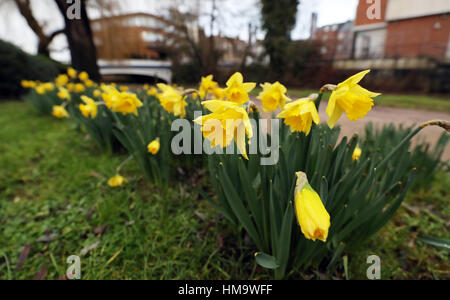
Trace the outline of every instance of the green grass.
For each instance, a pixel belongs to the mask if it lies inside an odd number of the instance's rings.
[[[383,94],[375,99],[375,104],[381,106],[402,108],[417,109],[436,111],[445,112],[450,113],[450,99],[448,96],[447,98],[442,96],[440,97],[421,95],[414,95],[392,94]],[[319,91],[310,90],[288,89],[288,93],[291,98],[295,99],[304,97],[308,96],[313,93],[317,93]],[[257,96],[262,89],[259,87],[252,91],[252,96]]]
[[[436,111],[445,112],[450,113],[450,99],[429,96],[417,95],[402,95],[388,94],[377,97],[375,101],[377,105],[402,108],[420,109]]]
[[[33,279],[42,271],[47,279],[64,278],[67,266],[66,259],[72,255],[80,255],[83,249],[93,245],[98,245],[81,258],[82,279],[271,279],[271,273],[255,265],[253,258],[254,248],[239,234],[231,230],[226,221],[192,188],[191,177],[181,177],[166,190],[147,184],[137,166],[132,163],[126,165],[121,173],[131,181],[125,188],[110,189],[105,182],[127,156],[100,154],[89,139],[69,122],[37,115],[29,105],[19,102],[0,103],[0,279]],[[424,244],[416,239],[418,232],[448,238],[448,192],[450,188],[450,175],[445,173],[428,190],[408,194],[407,205],[418,209],[416,214],[403,207],[385,229],[359,251],[349,255],[351,278],[365,279],[366,261],[367,254],[377,254],[381,257],[383,278],[450,278],[448,267],[448,251]],[[19,258],[27,245],[31,248],[25,260]],[[311,278],[306,274],[297,274],[296,278]],[[43,238],[53,237],[50,241],[42,242]],[[207,181],[199,175],[198,182]]]

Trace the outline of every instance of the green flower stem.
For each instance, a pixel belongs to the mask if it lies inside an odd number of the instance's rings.
[[[377,170],[382,168],[392,157],[396,152],[416,135],[423,129],[423,127],[419,127],[417,128],[406,136],[399,144],[399,145],[390,152],[376,167]]]
[[[133,159],[133,156],[131,155],[119,165],[116,170],[118,174],[119,173],[120,173],[121,168],[125,166],[127,163]]]
[[[397,151],[406,143],[410,140],[416,135],[423,129],[429,126],[438,126],[449,132],[450,128],[450,124],[448,121],[438,120],[434,120],[432,121],[428,121],[421,125],[405,137],[396,148],[391,151],[380,163],[376,168],[378,169],[384,166]]]

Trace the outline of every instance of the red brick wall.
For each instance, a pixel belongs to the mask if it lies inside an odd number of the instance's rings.
[[[388,23],[385,53],[387,57],[407,57],[428,56],[440,58],[444,58],[447,50],[450,32],[450,14],[438,15],[390,22]]]
[[[371,0],[374,1],[380,1],[381,3],[381,19],[374,19],[372,20],[368,18],[367,13],[368,9],[376,2],[369,3],[367,3],[371,1],[365,0],[359,0],[355,22],[355,26],[364,25],[374,24],[377,23],[384,22],[385,18],[386,9],[388,1],[389,0]]]
[[[322,47],[326,47],[326,53],[321,53],[323,59],[333,59],[335,55],[338,42],[338,31],[334,30],[326,31],[322,28],[316,31],[316,33],[315,38],[321,46],[320,50]]]

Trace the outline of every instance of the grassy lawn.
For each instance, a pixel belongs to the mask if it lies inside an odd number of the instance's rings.
[[[376,105],[382,106],[402,108],[419,109],[444,112],[450,113],[450,97],[443,97],[420,95],[387,94],[385,94],[375,98]],[[291,98],[295,99],[305,97],[313,93],[318,93],[314,90],[310,90],[288,89],[288,93]],[[262,88],[259,87],[252,91],[252,95],[257,96],[260,92]]]
[[[256,266],[253,260],[254,248],[238,233],[232,231],[225,220],[193,189],[187,178],[173,182],[167,190],[148,184],[135,164],[129,163],[122,172],[131,182],[123,189],[110,189],[106,182],[126,156],[99,153],[85,135],[68,122],[37,115],[30,105],[19,102],[5,102],[0,104],[0,248],[0,279],[64,278],[67,257],[80,254],[82,279],[268,279],[272,274]],[[351,279],[365,279],[367,265],[365,261],[369,254],[378,254],[382,261],[382,278],[450,278],[448,266],[448,251],[427,245],[417,240],[418,233],[449,238],[448,230],[450,174],[441,174],[429,190],[410,193],[407,200],[407,208],[402,208],[388,226],[359,251],[349,255]],[[296,278],[309,277],[299,274]]]

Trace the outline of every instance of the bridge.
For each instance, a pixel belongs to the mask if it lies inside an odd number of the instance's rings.
[[[141,59],[119,60],[106,60],[100,59],[98,63],[101,75],[133,75],[146,76],[156,78],[164,81],[170,84],[172,76],[172,71],[171,69],[172,65],[170,61],[155,60]]]

